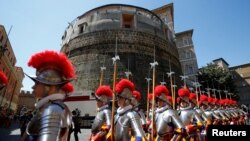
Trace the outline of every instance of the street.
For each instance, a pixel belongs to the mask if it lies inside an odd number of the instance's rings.
[[[0,141],[21,141],[20,130],[17,122],[13,121],[11,126],[10,128],[6,128],[0,127]],[[81,134],[78,134],[79,140],[80,141],[87,141],[90,134],[90,129],[81,129]],[[75,141],[73,132],[71,135],[71,137],[70,141]]]

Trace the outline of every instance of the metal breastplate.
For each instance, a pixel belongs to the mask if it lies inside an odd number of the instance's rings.
[[[221,110],[215,110],[214,112],[215,114],[220,116],[222,119],[226,119],[227,118]]]
[[[221,116],[214,111],[210,111],[211,115],[213,119],[221,119]]]
[[[143,125],[147,124],[145,114],[141,111],[138,112],[141,120],[142,125]]]
[[[204,112],[208,118],[213,119],[214,119],[212,116],[212,112],[210,111],[206,111]]]
[[[207,116],[204,112],[204,111],[199,108],[194,109],[196,110],[196,111],[202,119],[204,121],[211,120],[211,118]]]
[[[102,125],[106,124],[108,126],[112,125],[110,124],[111,122],[110,123],[111,119],[111,113],[110,109],[106,108],[107,109],[104,109],[98,112],[96,116],[92,125],[91,131],[93,135],[94,134],[95,134],[101,130],[99,129],[103,126]]]
[[[175,128],[184,128],[184,126],[180,119],[179,118],[179,117],[176,111],[171,109],[167,109],[169,110],[166,110],[160,113],[159,111],[156,115],[156,123],[155,121],[156,125],[156,128],[157,132],[160,137],[165,136],[171,133],[173,133]]]
[[[230,116],[228,109],[224,109],[221,111],[227,118],[231,118],[231,114]]]
[[[70,127],[72,122],[72,118],[71,113],[67,106],[61,101],[54,101],[51,103],[52,102],[47,103],[42,107],[41,107],[37,113],[32,119],[27,126],[26,131],[28,137],[29,138],[23,139],[28,141],[32,140],[32,141],[36,140],[57,141],[61,141],[66,140],[68,135],[68,131]]]
[[[185,126],[190,124],[194,122],[194,118],[193,111],[192,109],[187,109],[189,110],[181,110],[179,115],[180,117],[180,119]]]
[[[120,141],[125,141],[130,140],[131,136],[130,135],[130,129],[132,130],[132,134],[137,137],[145,137],[145,133],[144,132],[142,129],[142,127],[139,115],[135,112],[130,110],[122,114],[117,114],[115,117],[115,140]]]

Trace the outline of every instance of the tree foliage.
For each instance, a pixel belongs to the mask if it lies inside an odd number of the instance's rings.
[[[230,71],[225,70],[215,64],[210,63],[205,67],[201,68],[198,73],[198,80],[202,86],[203,89],[208,88],[219,90],[221,90],[221,96],[222,98],[226,98],[225,90],[234,95],[231,95],[232,99],[238,100],[239,98],[237,94],[238,94],[238,92],[235,85],[231,74]],[[219,97],[219,95],[218,91],[215,92],[216,96]],[[228,97],[229,99],[229,94]],[[210,92],[212,92],[211,90]]]

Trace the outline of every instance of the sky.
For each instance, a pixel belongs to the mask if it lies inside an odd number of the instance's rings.
[[[12,28],[8,38],[10,42],[17,60],[16,66],[22,67],[25,73],[33,75],[35,74],[35,69],[28,67],[27,63],[32,54],[46,50],[55,50],[60,51],[61,45],[61,38],[69,22],[91,9],[107,4],[127,4],[142,7],[151,10],[170,3],[174,3],[174,27],[176,33],[191,29],[193,29],[193,43],[194,45],[199,68],[205,66],[214,59],[223,58],[226,60],[230,67],[250,63],[250,8],[249,9],[250,1],[248,0],[128,0],[124,1],[120,0],[39,0],[0,0],[0,24],[4,26],[7,33],[8,33],[12,25]],[[25,77],[23,81],[23,86],[22,90],[32,90],[31,88],[34,84],[29,78]]]

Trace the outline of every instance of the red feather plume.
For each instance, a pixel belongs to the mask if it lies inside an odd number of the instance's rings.
[[[214,101],[214,99],[210,97],[208,97],[208,103],[213,103]]]
[[[221,105],[224,105],[225,101],[224,99],[220,99],[219,102]]]
[[[153,98],[153,94],[151,93],[149,94],[148,95],[148,101],[151,101]]]
[[[69,93],[74,91],[74,88],[72,84],[70,83],[65,84],[61,89],[66,93]]]
[[[141,93],[140,92],[135,90],[135,92],[134,90],[132,95],[138,100],[136,101],[139,101],[141,100]]]
[[[225,99],[225,102],[226,104],[230,104],[230,100],[229,99]]]
[[[5,73],[0,70],[0,84],[2,84],[6,85],[8,82],[8,80],[5,74],[3,74]]]
[[[172,98],[171,96],[167,96],[168,101],[172,103],[173,103]]]
[[[237,104],[237,101],[233,100],[233,104]]]
[[[179,105],[180,101],[180,97],[177,97],[176,103],[177,102]]]
[[[96,90],[96,95],[99,96],[105,95],[109,97],[112,97],[113,95],[113,93],[110,87],[105,85],[101,86]]]
[[[194,93],[190,93],[189,98],[191,100],[196,100],[196,94]]]
[[[163,92],[165,95],[169,95],[169,92],[167,88],[163,85],[159,85],[155,87],[155,96],[160,96]]]
[[[74,68],[72,64],[65,54],[50,50],[48,50],[32,55],[29,61],[28,62],[28,66],[35,68],[39,72],[49,69],[53,69],[57,71],[64,77],[67,79],[70,79],[75,78],[75,73]]]
[[[213,102],[216,104],[219,103],[219,100],[216,98],[215,97]]]
[[[134,91],[135,90],[135,86],[134,85],[130,80],[126,79],[123,79],[119,81],[116,86],[115,89],[118,94],[123,93],[121,92],[125,89],[123,88],[127,88],[131,91]]]
[[[207,101],[208,101],[208,97],[205,95],[201,95],[200,98],[200,102]]]
[[[190,93],[188,89],[186,88],[180,88],[178,91],[178,95],[181,97],[185,96],[189,97],[189,93]]]
[[[202,102],[207,102],[208,101],[208,97],[206,95],[202,95],[201,94],[200,99],[198,103],[200,106]]]

